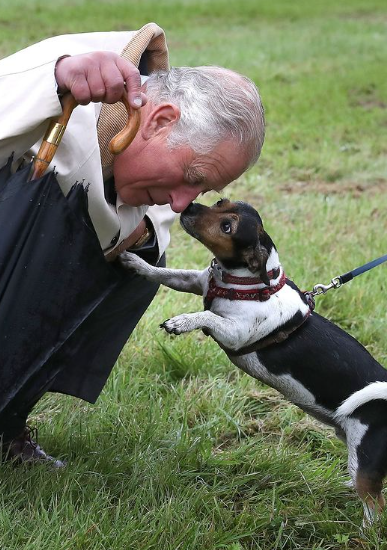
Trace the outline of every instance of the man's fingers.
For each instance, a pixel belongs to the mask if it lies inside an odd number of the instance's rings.
[[[148,100],[146,95],[144,94],[146,93],[141,92],[142,105],[145,105],[146,104]]]
[[[100,69],[98,65],[91,65],[87,72],[87,81],[90,92],[90,101],[99,102],[105,101],[106,96],[107,92],[105,82],[102,74]]]
[[[88,78],[92,65],[86,55],[80,56],[69,56],[60,58],[57,63],[55,69],[55,75],[58,86],[58,92],[63,93],[70,92],[78,103],[82,105],[85,105],[91,102],[93,93],[89,86]]]
[[[77,102],[77,103],[81,105],[85,105],[89,104],[92,99],[92,94],[88,82],[87,78],[82,74],[78,74],[69,85],[68,89],[71,93]]]
[[[62,93],[70,91],[79,104],[85,105],[91,102],[99,102],[114,103],[120,100],[125,92],[129,103],[133,108],[139,108],[146,103],[146,96],[141,91],[141,78],[138,69],[130,62],[111,52],[91,52],[91,53],[65,57],[59,59],[56,65],[55,73],[58,85],[58,91]]]
[[[125,86],[124,79],[122,75],[115,62],[113,62],[106,65],[101,66],[101,75],[104,82],[105,92],[105,96],[103,99],[104,102],[109,103],[115,103],[120,100],[125,92]]]
[[[134,108],[140,108],[146,101],[146,97],[142,94],[141,89],[141,79],[140,74],[138,70],[133,64],[122,58],[117,58],[117,65],[124,79],[127,92],[127,97],[130,105]]]

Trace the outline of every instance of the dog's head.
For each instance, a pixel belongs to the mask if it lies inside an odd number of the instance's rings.
[[[242,267],[247,268],[253,273],[259,274],[262,281],[269,285],[269,281],[266,269],[266,262],[274,245],[271,239],[264,230],[262,221],[257,211],[250,205],[241,201],[231,202],[226,199],[221,199],[210,208],[197,203],[191,203],[181,214],[180,222],[185,231],[205,245],[226,268],[233,269]]]

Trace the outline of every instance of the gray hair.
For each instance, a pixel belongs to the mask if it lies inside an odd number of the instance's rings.
[[[180,108],[180,118],[171,132],[168,139],[169,146],[173,148],[188,145],[196,154],[205,154],[210,152],[221,142],[235,140],[238,145],[244,148],[248,161],[247,165],[251,166],[258,160],[263,144],[265,131],[264,112],[258,90],[251,80],[233,71],[214,66],[172,68],[168,71],[157,71],[151,74],[146,82],[147,96],[152,103],[172,102]]]

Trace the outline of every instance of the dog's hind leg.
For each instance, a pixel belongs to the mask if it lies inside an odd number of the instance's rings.
[[[387,472],[387,426],[380,423],[376,426],[368,426],[358,445],[351,444],[348,436],[349,463],[349,467],[352,478],[358,494],[363,502],[364,513],[363,526],[366,527],[371,525],[376,520],[378,515],[383,509],[385,505],[385,501],[382,494],[383,480]]]
[[[363,503],[364,514],[363,523],[363,527],[371,526],[374,523],[378,516],[385,506],[385,500],[383,495],[382,495],[383,479],[380,475],[359,470],[356,479],[356,489]]]
[[[364,504],[364,522],[369,524],[376,519],[378,512],[382,511],[385,505],[385,500],[382,494],[383,480],[387,473],[387,426],[380,423],[376,426],[370,426],[357,449],[358,461],[358,470],[356,478],[356,488],[358,493]]]

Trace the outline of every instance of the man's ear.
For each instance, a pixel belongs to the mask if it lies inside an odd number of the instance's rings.
[[[142,135],[143,139],[147,140],[161,132],[165,132],[169,133],[173,126],[180,118],[180,110],[178,106],[172,103],[160,103],[162,104],[152,106],[145,116],[145,119],[142,125]]]
[[[250,247],[245,251],[243,255],[246,262],[250,271],[254,273],[258,273],[262,281],[268,286],[270,285],[270,281],[267,274],[266,265],[268,258],[268,253],[265,247],[264,247],[259,243],[254,247]]]

